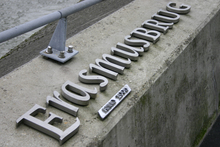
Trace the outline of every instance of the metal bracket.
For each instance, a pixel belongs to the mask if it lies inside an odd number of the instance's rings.
[[[77,54],[78,54],[78,51],[74,50],[73,47],[74,46],[65,47],[66,39],[67,21],[67,19],[65,18],[61,18],[59,21],[57,26],[50,41],[49,46],[45,49],[40,52],[40,54],[44,56],[52,59],[63,63],[67,61]]]

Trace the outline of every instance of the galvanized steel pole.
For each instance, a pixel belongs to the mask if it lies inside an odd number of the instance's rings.
[[[18,36],[30,31],[47,24],[60,19],[60,18],[64,18],[71,14],[72,14],[86,8],[91,6],[104,0],[86,0],[81,2],[66,8],[59,10],[61,11],[54,12],[50,14],[44,16],[29,22],[23,24],[2,32],[0,34],[0,43],[1,43],[10,39]]]
[[[10,29],[2,32],[0,34],[0,43],[1,43],[10,39],[18,36],[35,29],[51,22],[56,21],[54,20],[59,20],[61,17],[61,13],[59,12],[55,12],[50,14],[49,14],[29,22],[23,24]]]

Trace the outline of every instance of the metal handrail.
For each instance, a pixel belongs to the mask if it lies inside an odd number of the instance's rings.
[[[0,43],[1,43],[8,40],[18,36],[35,29],[52,22],[58,20],[62,18],[66,18],[69,15],[74,13],[91,6],[104,0],[86,0],[79,3],[75,4],[71,6],[52,13],[36,19],[34,20],[23,24],[10,29],[2,32],[0,32]]]

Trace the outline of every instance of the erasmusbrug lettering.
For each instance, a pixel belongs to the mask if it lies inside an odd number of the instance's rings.
[[[129,35],[124,37],[124,43],[117,43],[116,47],[112,47],[111,50],[112,55],[107,54],[103,54],[102,57],[104,59],[95,59],[96,64],[89,64],[89,71],[99,74],[97,75],[87,75],[87,69],[80,70],[78,78],[80,82],[87,84],[100,84],[100,90],[101,92],[106,90],[108,83],[108,78],[116,81],[118,74],[122,74],[125,68],[130,68],[131,61],[137,61],[138,57],[142,55],[149,50],[151,41],[154,45],[159,41],[161,33],[165,34],[172,28],[174,24],[178,23],[180,18],[180,14],[182,15],[186,14],[190,12],[191,6],[183,4],[177,8],[176,3],[170,2],[166,5],[166,10],[160,10],[153,15],[151,19],[144,21],[140,28],[135,28]],[[50,112],[48,118],[44,121],[40,120],[34,116],[40,113],[46,113],[46,108],[42,107],[37,104],[24,114],[16,120],[17,127],[23,123],[54,138],[60,141],[60,145],[61,145],[79,131],[80,123],[78,116],[78,108],[65,102],[60,99],[60,94],[54,90],[53,98],[52,96],[47,96],[46,100],[46,104],[52,106],[76,117],[76,122],[64,131],[61,130],[53,125],[54,122],[62,123],[62,117],[56,115]],[[82,105],[88,105],[90,98],[96,98],[98,91],[95,89],[93,90],[82,87],[70,81],[66,81],[62,86],[62,96],[69,101],[75,104]],[[102,113],[109,113],[111,107],[117,103],[112,100],[102,109]],[[115,97],[119,99],[123,97],[122,95],[128,93],[129,87],[124,87]]]

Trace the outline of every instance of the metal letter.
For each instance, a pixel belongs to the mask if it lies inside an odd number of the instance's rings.
[[[93,98],[95,98],[97,93],[96,87],[95,90],[91,90],[80,86],[76,84],[69,81],[66,81],[62,86],[62,93],[63,97],[72,102],[79,105],[88,105],[89,103],[90,97]]]
[[[137,28],[131,32],[131,36],[137,37],[143,39],[150,41],[151,41],[155,44],[159,39],[161,34],[157,31],[152,30],[148,31],[146,29],[142,28]]]
[[[161,10],[160,9],[157,13],[152,16],[152,20],[153,19],[164,22],[173,23],[178,23],[180,18],[180,16],[178,14],[167,11]]]
[[[98,66],[94,64],[90,64],[89,66],[90,70],[90,72],[94,72],[98,74],[102,75],[113,80],[117,80],[118,73],[112,71],[102,67]]]
[[[166,10],[169,11],[180,14],[186,14],[190,12],[191,6],[183,4],[179,6],[181,7],[177,8],[173,8],[176,6],[176,3],[172,2],[169,2],[166,7]]]
[[[130,68],[131,61],[128,57],[128,60],[125,60],[111,55],[107,54],[103,54],[102,57],[103,59],[109,62],[114,63],[118,65],[122,66],[126,68]]]
[[[84,69],[79,72],[79,76],[78,78],[80,82],[85,83],[89,83],[94,84],[98,83],[99,84],[100,82],[100,91],[105,91],[107,87],[108,83],[108,79],[104,78],[106,77],[100,76],[85,76],[87,75],[87,71],[88,70]]]
[[[117,55],[124,58],[128,58],[133,61],[137,61],[138,59],[139,54],[135,51],[130,52],[128,51],[123,50],[113,47],[112,46],[111,51],[112,55]]]
[[[135,46],[139,47],[142,46],[143,47],[145,52],[147,52],[149,50],[150,44],[148,41],[139,39],[131,39],[131,37],[132,36],[129,35],[125,36],[124,41],[124,43],[131,46]]]
[[[146,20],[142,25],[142,27],[150,29],[159,31],[165,34],[167,33],[169,28],[172,28],[173,24],[174,23],[159,23],[158,21],[154,20]]]
[[[140,56],[143,55],[144,52],[144,48],[142,46],[140,49],[132,47],[122,43],[117,43],[117,46],[115,46],[119,49],[126,50],[133,50],[137,52]]]
[[[21,123],[23,123],[31,127],[48,135],[58,140],[59,140],[60,145],[61,145],[75,134],[78,132],[80,124],[78,117],[76,118],[76,122],[71,126],[64,131],[63,131],[52,125],[55,121],[56,122],[62,123],[62,118],[52,113],[50,113],[49,117],[44,121],[42,121],[34,117],[36,115],[39,113],[41,113],[45,114],[46,110],[46,108],[44,108],[36,104],[35,106],[31,108],[31,109],[16,120],[16,124],[17,128]]]
[[[124,67],[118,65],[110,62],[108,62],[104,60],[100,59],[96,59],[96,61],[95,61],[97,65],[101,67],[106,68],[113,71],[118,73],[123,74],[124,68]]]
[[[47,97],[46,101],[47,105],[50,105],[59,109],[70,114],[74,116],[77,116],[78,114],[78,110],[79,110],[78,108],[63,101],[59,98],[60,96],[60,94],[56,91],[54,91],[54,97],[48,96]]]

